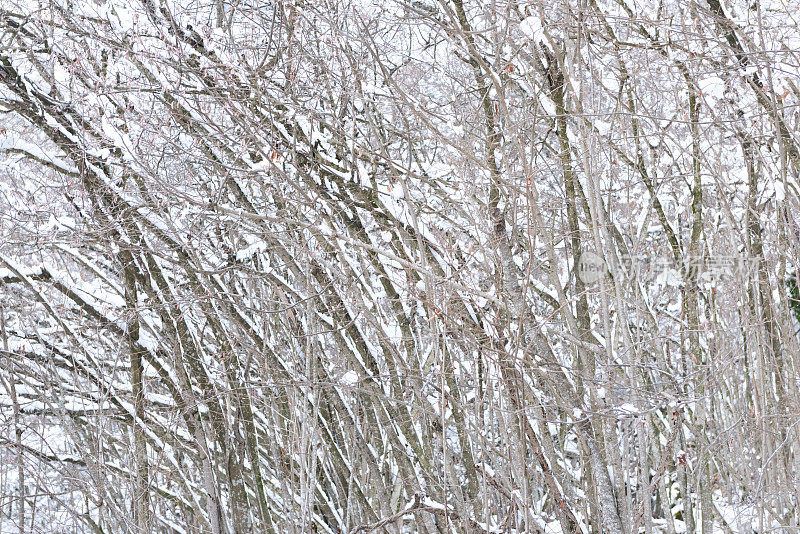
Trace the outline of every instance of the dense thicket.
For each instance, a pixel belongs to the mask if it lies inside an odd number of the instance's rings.
[[[544,1],[184,0],[0,0],[0,527],[5,532],[443,532],[626,533],[795,532],[800,526],[798,474],[798,226],[800,7],[780,0],[550,0]]]

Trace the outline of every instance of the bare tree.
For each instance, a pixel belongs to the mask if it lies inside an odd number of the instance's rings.
[[[791,531],[800,526],[797,505],[798,232],[797,47],[793,7],[770,2],[648,2],[586,0],[475,2],[471,0],[272,2],[60,1],[36,4],[1,0],[0,5],[0,335],[1,529],[32,531],[228,532],[595,532],[627,534]]]

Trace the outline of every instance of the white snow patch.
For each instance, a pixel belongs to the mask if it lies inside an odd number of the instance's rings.
[[[540,20],[538,16],[529,16],[520,23],[520,30],[530,39],[534,41],[539,42],[544,40],[544,31]]]
[[[360,381],[360,377],[357,372],[353,371],[354,370],[349,370],[340,378],[340,382],[345,385],[351,387],[357,385]]]
[[[775,181],[774,186],[776,201],[780,203],[785,200],[785,188],[783,183],[779,181]]]

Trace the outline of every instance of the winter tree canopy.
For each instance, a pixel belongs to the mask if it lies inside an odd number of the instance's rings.
[[[0,532],[30,533],[437,533],[636,534],[796,532],[800,529],[800,294],[796,273],[800,260],[800,3],[780,0],[0,0]]]

